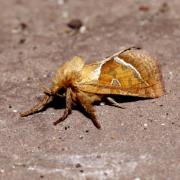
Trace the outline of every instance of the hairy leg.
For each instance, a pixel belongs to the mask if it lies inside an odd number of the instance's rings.
[[[65,120],[68,116],[71,111],[73,102],[72,97],[72,91],[69,87],[66,92],[66,106],[63,116],[53,123],[55,125],[56,125],[61,122]]]
[[[48,95],[44,95],[44,96],[41,101],[32,108],[29,110],[25,112],[21,113],[20,114],[21,117],[24,117],[37,112],[41,110],[47,103],[48,105],[48,103],[50,96]]]
[[[111,104],[112,105],[119,108],[126,109],[119,104],[121,103],[116,102],[113,98],[109,97],[106,98]]]
[[[89,114],[92,121],[95,126],[99,129],[101,128],[101,126],[99,122],[98,122],[96,118],[95,111],[92,105],[92,98],[88,97],[85,93],[78,93],[77,96],[77,98],[80,103],[87,113]]]

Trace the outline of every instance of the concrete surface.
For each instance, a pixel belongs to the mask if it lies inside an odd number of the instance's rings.
[[[78,0],[33,0],[29,1],[23,0],[11,0],[5,1],[1,0],[0,5],[0,112],[0,179],[5,180],[11,179],[15,180],[50,179],[96,179],[167,180],[180,180],[180,22],[180,0],[167,1],[163,0],[155,1],[129,0],[125,1],[109,0],[92,0],[88,1]],[[26,110],[36,102],[42,94],[38,84],[38,80],[50,85],[52,75],[59,65],[74,55],[82,55],[88,62],[111,55],[119,49],[133,45],[140,46],[157,58],[161,66],[167,93],[162,97],[157,99],[133,101],[129,100],[121,104],[127,109],[120,109],[109,106],[96,106],[98,118],[102,126],[102,130],[96,129],[90,120],[83,115],[80,111],[75,109],[65,121],[57,126],[51,124],[60,117],[63,112],[63,102],[58,101],[59,107],[53,105],[41,112],[25,118],[19,118],[19,112]],[[85,26],[78,34],[67,33],[65,24],[74,18],[81,19]]]

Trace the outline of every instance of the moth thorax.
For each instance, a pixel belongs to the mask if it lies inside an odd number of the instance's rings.
[[[71,72],[67,74],[66,75],[64,79],[63,78],[63,83],[62,84],[65,88],[72,87],[75,85],[75,81],[76,83],[79,78],[79,74],[77,72],[73,71],[74,72]]]

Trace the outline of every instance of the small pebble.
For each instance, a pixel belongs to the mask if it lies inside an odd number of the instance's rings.
[[[24,30],[28,27],[26,23],[22,22],[20,24],[21,30]]]
[[[104,106],[106,104],[104,102],[100,102],[100,106]]]
[[[146,123],[144,123],[144,127],[147,127],[149,125]]]
[[[27,39],[23,38],[19,40],[19,44],[24,44],[26,40]]]
[[[4,169],[0,169],[0,173],[4,173],[6,171]]]
[[[165,2],[164,2],[159,9],[159,10],[161,13],[165,13],[165,12],[169,11],[169,5]]]
[[[133,180],[142,180],[138,177],[137,177]]]
[[[86,26],[81,26],[80,29],[80,33],[82,33],[82,34],[86,32]]]
[[[40,178],[44,178],[44,176],[42,175],[40,175]]]
[[[81,139],[83,139],[83,136],[81,135],[78,137]]]
[[[149,7],[146,5],[141,5],[139,8],[139,10],[145,12],[149,11]]]
[[[79,30],[83,24],[81,20],[77,19],[72,19],[68,24],[67,22],[67,26],[72,29],[77,30]]]
[[[62,14],[63,19],[64,18],[68,18],[69,17],[69,13],[66,11],[65,10]]]
[[[65,126],[64,129],[66,130],[70,128],[69,124],[68,126]]]
[[[77,163],[75,167],[78,168],[82,167],[83,166],[79,163]]]
[[[170,71],[169,74],[169,79],[173,79],[173,72]]]

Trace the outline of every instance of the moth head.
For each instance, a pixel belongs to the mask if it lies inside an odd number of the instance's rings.
[[[71,59],[72,60],[67,61],[59,67],[53,79],[52,80],[53,85],[52,86],[52,90],[51,90],[54,95],[61,95],[65,94],[65,93],[67,89],[68,88],[74,85],[78,78],[79,74],[79,73],[82,69],[84,65],[84,59],[78,56],[76,56]]]

